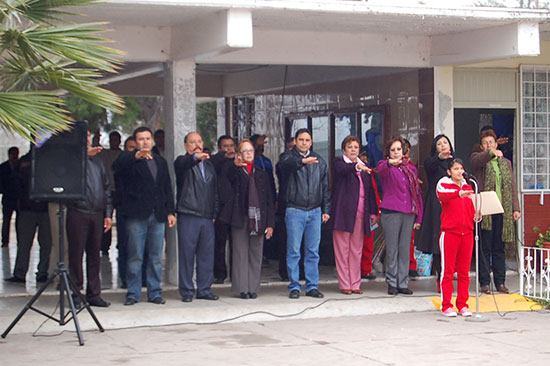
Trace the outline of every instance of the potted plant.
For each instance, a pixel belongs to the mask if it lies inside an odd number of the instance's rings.
[[[548,249],[549,251],[543,251],[542,256],[542,260],[544,264],[550,264],[550,226],[544,233],[540,228],[534,226],[533,231],[538,233],[538,237],[535,243],[535,246],[539,248]]]

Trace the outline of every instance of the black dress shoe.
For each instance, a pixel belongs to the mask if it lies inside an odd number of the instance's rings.
[[[39,283],[44,283],[48,280],[48,276],[46,275],[37,275],[36,278],[36,282]]]
[[[224,279],[215,279],[214,282],[214,284],[222,284],[224,283]]]
[[[182,302],[186,302],[187,303],[192,302],[193,298],[193,296],[191,295],[186,295],[182,297]]]
[[[151,300],[148,300],[148,302],[155,304],[161,305],[159,304],[165,304],[166,302],[166,300],[159,296]]]
[[[81,301],[77,298],[73,298],[73,303],[76,310],[80,310],[82,306],[82,305]]]
[[[480,290],[481,293],[490,294],[491,294],[490,286],[488,285],[481,285]]]
[[[2,248],[5,248],[9,247],[9,243],[2,243]]]
[[[250,298],[249,294],[245,292],[241,292],[240,294],[240,298],[243,299],[248,299]]]
[[[130,306],[136,304],[138,301],[132,298],[127,298],[124,303],[125,306]]]
[[[292,290],[291,292],[290,290],[289,297],[291,299],[298,299],[300,296],[300,292],[297,290]]]
[[[376,275],[371,272],[371,273],[368,274],[364,276],[361,277],[364,279],[372,280],[376,279]]]
[[[395,287],[388,285],[388,288],[387,293],[390,295],[397,295],[398,293],[398,289]]]
[[[323,298],[324,296],[323,292],[322,294],[318,289],[313,289],[307,292],[306,291],[306,296],[308,296],[316,298]]]
[[[15,276],[11,276],[13,277],[5,278],[4,281],[14,283],[24,283],[26,282],[25,279],[20,278]]]
[[[408,288],[399,288],[397,289],[398,293],[408,295],[412,295],[413,293],[413,291]]]
[[[98,299],[93,301],[88,301],[88,302],[90,306],[101,307],[108,307],[112,304],[111,303],[106,301],[101,298]]]
[[[250,299],[256,299],[257,297],[257,293],[248,293]]]
[[[503,285],[498,285],[496,286],[496,290],[501,293],[508,294],[510,293],[509,289],[507,289],[505,285],[501,284]]]
[[[414,278],[420,277],[419,276],[419,275],[417,271],[418,270],[409,270],[409,277]]]
[[[211,293],[207,293],[207,294],[201,296],[197,296],[197,299],[210,300],[218,300],[219,298],[220,297]]]

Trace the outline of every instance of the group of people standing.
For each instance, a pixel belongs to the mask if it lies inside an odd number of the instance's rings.
[[[230,272],[233,293],[243,299],[255,299],[259,294],[264,241],[277,237],[281,251],[281,277],[289,279],[289,298],[298,299],[302,292],[301,276],[305,277],[305,295],[317,298],[325,296],[319,290],[319,249],[323,222],[332,232],[339,288],[343,294],[361,294],[362,262],[365,253],[371,253],[373,231],[380,219],[384,232],[387,293],[392,295],[413,293],[409,286],[409,267],[414,229],[421,229],[417,249],[434,255],[434,269],[438,278],[438,289],[442,294],[442,313],[447,316],[456,315],[450,302],[454,272],[458,273],[458,293],[457,306],[461,315],[470,315],[467,306],[470,261],[472,254],[474,219],[480,220],[469,197],[474,192],[463,176],[464,163],[456,158],[450,140],[443,134],[433,140],[431,153],[424,163],[428,179],[428,193],[424,206],[417,168],[408,160],[410,145],[400,136],[390,138],[385,145],[383,158],[370,167],[357,136],[347,136],[341,143],[342,156],[336,157],[332,165],[333,189],[329,185],[329,166],[319,154],[312,150],[313,138],[309,129],[299,129],[276,165],[280,191],[276,194],[272,163],[262,154],[265,136],[255,135],[238,143],[225,134],[218,139],[218,153],[212,156],[204,149],[202,137],[196,132],[187,133],[184,140],[186,154],[175,158],[176,196],[175,202],[167,163],[157,145],[150,129],[140,126],[125,143],[124,150],[108,155],[108,163],[96,157],[103,149],[89,145],[86,200],[68,205],[68,224],[70,271],[80,289],[83,285],[82,266],[83,251],[87,254],[87,300],[94,306],[109,306],[100,296],[99,273],[99,254],[103,234],[111,229],[113,208],[117,211],[119,267],[124,286],[128,288],[124,304],[133,305],[141,299],[142,284],[147,286],[147,301],[164,305],[161,286],[162,270],[161,259],[166,227],[178,227],[179,292],[184,303],[194,299],[218,300],[210,288],[214,282],[223,282]],[[480,144],[472,150],[471,162],[481,190],[495,190],[503,205],[504,214],[484,218],[481,225],[483,262],[480,268],[481,291],[489,293],[489,273],[492,268],[497,291],[505,292],[504,242],[514,241],[514,221],[519,220],[519,203],[510,161],[502,157],[494,130],[483,129],[480,136]],[[228,237],[231,249],[230,271],[226,269],[225,250]],[[21,275],[14,270],[14,279],[21,279]]]

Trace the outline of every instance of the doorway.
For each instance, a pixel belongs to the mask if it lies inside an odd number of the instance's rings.
[[[509,142],[499,145],[498,149],[503,151],[504,156],[510,160],[514,165],[514,153],[513,149],[514,143],[514,129],[516,117],[516,109],[460,109],[456,108],[454,111],[454,128],[455,144],[454,148],[456,156],[464,161],[467,171],[471,171],[470,160],[470,154],[474,146],[479,144],[479,132],[481,128],[488,125],[493,126],[496,132],[497,138],[507,137]]]

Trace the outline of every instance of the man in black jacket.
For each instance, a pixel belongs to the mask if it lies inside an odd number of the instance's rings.
[[[124,189],[124,197],[119,209],[120,213],[125,217],[128,240],[127,282],[128,288],[125,305],[133,305],[138,302],[141,296],[142,278],[142,265],[144,253],[147,251],[148,260],[146,273],[148,301],[157,304],[164,304],[165,300],[161,297],[162,291],[160,284],[162,273],[161,257],[164,240],[166,223],[172,228],[175,224],[173,193],[166,160],[158,154],[152,152],[153,144],[153,136],[151,130],[146,127],[138,127],[133,134],[137,147],[136,151],[122,151],[113,165],[116,174],[120,176]]]
[[[101,291],[100,268],[100,251],[103,233],[111,230],[113,207],[112,203],[110,179],[103,160],[97,154],[101,152],[101,147],[91,147],[91,135],[88,130],[87,140],[88,152],[86,171],[86,185],[85,198],[80,201],[76,201],[68,203],[67,218],[67,231],[69,259],[69,272],[79,291],[83,288],[83,269],[82,265],[84,250],[86,254],[86,268],[87,276],[86,297],[89,304],[93,306],[107,307],[111,304],[100,297]],[[81,302],[73,295],[78,308]]]
[[[179,270],[179,290],[183,302],[191,302],[195,291],[193,281],[193,270],[196,257],[197,274],[196,278],[197,286],[196,299],[217,300],[218,296],[211,293],[211,286],[213,279],[214,251],[214,227],[213,222],[217,214],[218,208],[217,178],[214,166],[210,160],[210,155],[203,152],[203,142],[201,136],[196,132],[192,132],[185,136],[184,142],[187,154],[178,157],[174,163],[177,187],[177,203],[176,207],[177,215]]]
[[[226,250],[225,252],[227,238],[229,237],[229,245],[231,249],[231,224],[220,219],[225,210],[231,212],[232,208],[232,199],[233,193],[231,184],[227,178],[227,173],[228,169],[232,168],[235,155],[235,143],[231,137],[227,135],[223,135],[218,138],[217,146],[219,152],[211,157],[211,161],[214,165],[217,175],[219,202],[219,211],[218,216],[214,224],[215,234],[214,276],[214,283],[223,283],[227,276],[228,272],[226,264]]]
[[[302,240],[304,236],[304,249],[305,255],[304,266],[306,282],[306,296],[320,298],[324,296],[318,289],[319,272],[318,268],[319,258],[319,248],[321,237],[321,222],[326,223],[329,219],[330,208],[331,203],[327,164],[322,157],[311,150],[312,142],[311,132],[307,129],[299,129],[295,134],[296,145],[292,150],[282,154],[279,163],[282,171],[288,178],[285,197],[287,205],[285,216],[285,221],[287,229],[287,266],[290,283],[288,287],[290,292],[289,298],[296,299],[300,296],[301,286],[299,279],[299,272],[300,250]]]
[[[15,181],[15,175],[17,170],[19,159],[19,149],[15,146],[11,146],[8,151],[8,160],[0,165],[0,192],[2,195],[2,211],[3,215],[2,232],[2,247],[7,247],[9,244],[9,238],[12,214],[16,211],[17,201],[17,185]]]
[[[31,143],[31,150],[20,159],[15,178],[18,191],[17,194],[18,199],[17,206],[18,208],[16,224],[17,242],[17,252],[15,265],[12,277],[5,279],[7,282],[25,283],[27,273],[30,259],[30,253],[36,232],[38,231],[38,242],[40,247],[40,251],[38,269],[36,273],[36,282],[45,282],[48,278],[48,271],[52,240],[50,228],[50,222],[48,214],[48,205],[46,202],[31,200],[30,195],[31,169],[31,153],[35,146]]]

